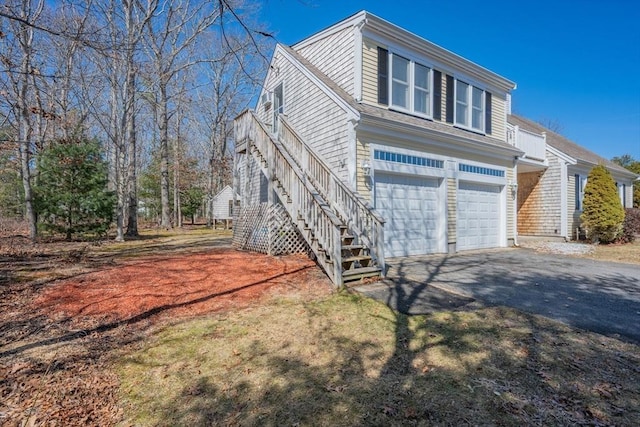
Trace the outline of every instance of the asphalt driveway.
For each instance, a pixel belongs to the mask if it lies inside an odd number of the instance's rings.
[[[640,344],[640,266],[636,265],[602,262],[559,255],[540,254],[528,249],[513,248],[507,249],[432,256],[397,258],[388,260],[387,280],[355,288],[361,293],[383,301],[401,312],[412,314],[423,314],[442,309],[462,309],[483,306],[508,306],[527,312],[546,316],[576,327],[612,336]]]

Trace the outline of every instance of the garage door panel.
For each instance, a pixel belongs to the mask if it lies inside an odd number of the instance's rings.
[[[460,182],[458,192],[458,249],[463,250],[496,247],[500,246],[500,200],[501,188],[497,186],[464,182]]]
[[[438,220],[445,212],[439,213],[443,209],[438,202],[439,180],[410,176],[376,173],[375,196],[376,209],[385,219],[385,249],[386,255],[391,257],[432,253],[437,251],[441,244],[438,240]]]

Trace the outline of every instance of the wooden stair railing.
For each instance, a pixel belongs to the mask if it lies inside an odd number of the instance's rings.
[[[347,187],[322,159],[303,139],[293,128],[284,115],[280,115],[278,131],[280,140],[317,190],[325,199],[354,236],[356,241],[368,250],[374,264],[384,270],[384,220],[361,195]]]
[[[305,160],[313,162],[316,173],[310,174],[302,167],[301,159],[296,157],[295,151],[286,148],[281,140],[273,138],[270,133],[252,111],[247,110],[237,117],[234,123],[234,129],[236,137],[236,151],[251,153],[258,162],[263,172],[273,184],[273,188],[290,216],[297,224],[301,234],[316,256],[319,264],[328,274],[335,286],[339,287],[347,282],[369,277],[380,276],[384,268],[381,243],[383,221],[377,217],[374,221],[365,215],[349,215],[344,212],[344,203],[330,202],[330,194],[326,188],[334,188],[334,195],[348,194],[353,197],[353,192],[344,191],[339,185],[330,183],[337,178],[330,173],[325,176],[326,186],[319,185],[316,177],[321,176],[329,169],[321,162],[320,158],[309,150],[301,150],[305,155]],[[366,202],[354,200],[351,204],[361,210]],[[283,120],[286,132],[290,131],[290,126]],[[371,244],[381,246],[373,250]],[[350,233],[355,231],[355,236]]]

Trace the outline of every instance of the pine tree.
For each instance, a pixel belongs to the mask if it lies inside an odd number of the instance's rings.
[[[625,215],[613,178],[604,165],[598,165],[591,170],[588,177],[584,195],[583,210],[581,217],[582,225],[587,230],[587,235],[592,241],[607,243],[614,241],[621,233]]]
[[[93,233],[98,234],[105,234],[112,222],[114,213],[115,195],[107,190],[107,165],[101,154],[100,146],[97,141],[77,138],[56,142],[41,152],[38,157],[39,177],[35,189],[36,201],[35,206],[41,226],[46,230],[62,233],[69,239],[75,234]]]

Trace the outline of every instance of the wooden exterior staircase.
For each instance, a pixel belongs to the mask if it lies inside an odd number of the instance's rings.
[[[235,119],[234,128],[237,154],[244,153],[254,158],[269,181],[269,194],[276,194],[319,262],[336,287],[371,277],[380,277],[384,274],[383,235],[384,221],[361,196],[347,187],[293,129],[283,115],[279,117],[278,134],[276,139],[250,109],[246,110]],[[245,183],[251,178],[245,175]],[[243,188],[237,192],[242,195]]]

